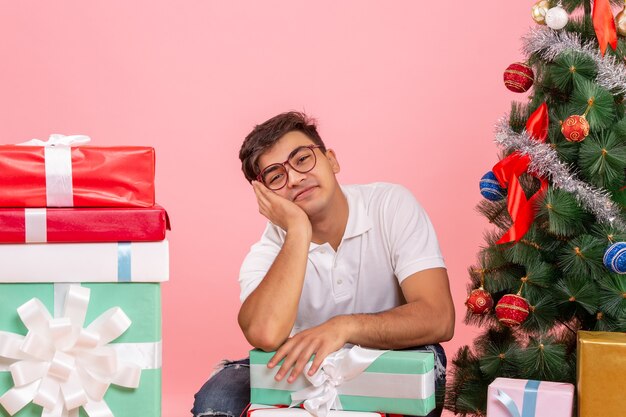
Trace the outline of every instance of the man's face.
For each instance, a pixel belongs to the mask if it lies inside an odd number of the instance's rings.
[[[273,192],[293,202],[303,209],[310,217],[324,209],[335,194],[338,186],[335,175],[340,169],[333,150],[328,149],[326,155],[318,148],[314,149],[317,164],[312,170],[306,173],[299,173],[286,163],[288,175],[287,183],[284,187]],[[271,164],[282,163],[291,155],[294,150],[302,146],[315,145],[304,133],[297,131],[293,131],[286,134],[280,139],[268,150],[259,157],[258,164],[261,172]]]

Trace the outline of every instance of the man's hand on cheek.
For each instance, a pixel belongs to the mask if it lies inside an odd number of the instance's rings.
[[[348,341],[348,329],[347,316],[338,316],[318,326],[306,330],[288,339],[276,352],[276,353],[268,363],[268,368],[273,368],[283,359],[285,360],[276,374],[275,379],[280,382],[290,371],[287,381],[291,383],[301,374],[305,366],[310,359],[312,355],[315,355],[313,362],[308,372],[309,375],[313,375],[319,368],[322,362],[327,356],[343,347]]]
[[[311,225],[307,215],[301,208],[294,203],[270,190],[261,183],[252,180],[252,185],[257,198],[260,213],[274,224],[287,231],[291,228],[301,228],[301,230],[311,233]]]

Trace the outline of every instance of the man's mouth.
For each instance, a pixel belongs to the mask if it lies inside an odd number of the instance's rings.
[[[317,186],[310,186],[312,187],[308,187],[296,194],[293,200],[294,201],[298,200],[299,198],[303,198],[309,195],[316,187]]]

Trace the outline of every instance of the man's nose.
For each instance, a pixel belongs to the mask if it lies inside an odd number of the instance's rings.
[[[292,187],[298,184],[305,178],[306,174],[301,173],[292,168],[292,167],[288,165],[285,167],[287,171],[288,185],[290,187]]]

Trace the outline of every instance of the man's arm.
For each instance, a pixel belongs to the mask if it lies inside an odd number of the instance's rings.
[[[338,320],[344,320],[348,331],[348,342],[373,348],[386,349],[399,349],[448,341],[453,337],[455,317],[454,307],[450,291],[447,273],[445,268],[434,268],[418,272],[408,277],[402,282],[401,287],[407,303],[387,311],[374,314],[359,314],[347,316],[339,316]]]
[[[275,194],[257,182],[252,182],[259,205],[259,211],[272,222],[286,231],[285,242],[269,270],[258,286],[242,304],[238,317],[239,324],[246,338],[251,345],[266,351],[276,350],[287,338],[296,320],[298,305],[303,285],[311,236],[311,226],[307,216],[297,205]]]
[[[336,316],[321,325],[306,330],[294,336],[281,346],[268,365],[273,368],[284,357],[285,361],[276,375],[276,379],[281,380],[293,366],[288,382],[292,382],[302,371],[312,354],[316,354],[308,374],[315,373],[326,356],[348,343],[379,349],[399,349],[446,341],[453,338],[455,315],[446,269],[442,268],[433,268],[418,272],[406,278],[401,285],[407,304],[383,312],[372,314],[360,314]]]

